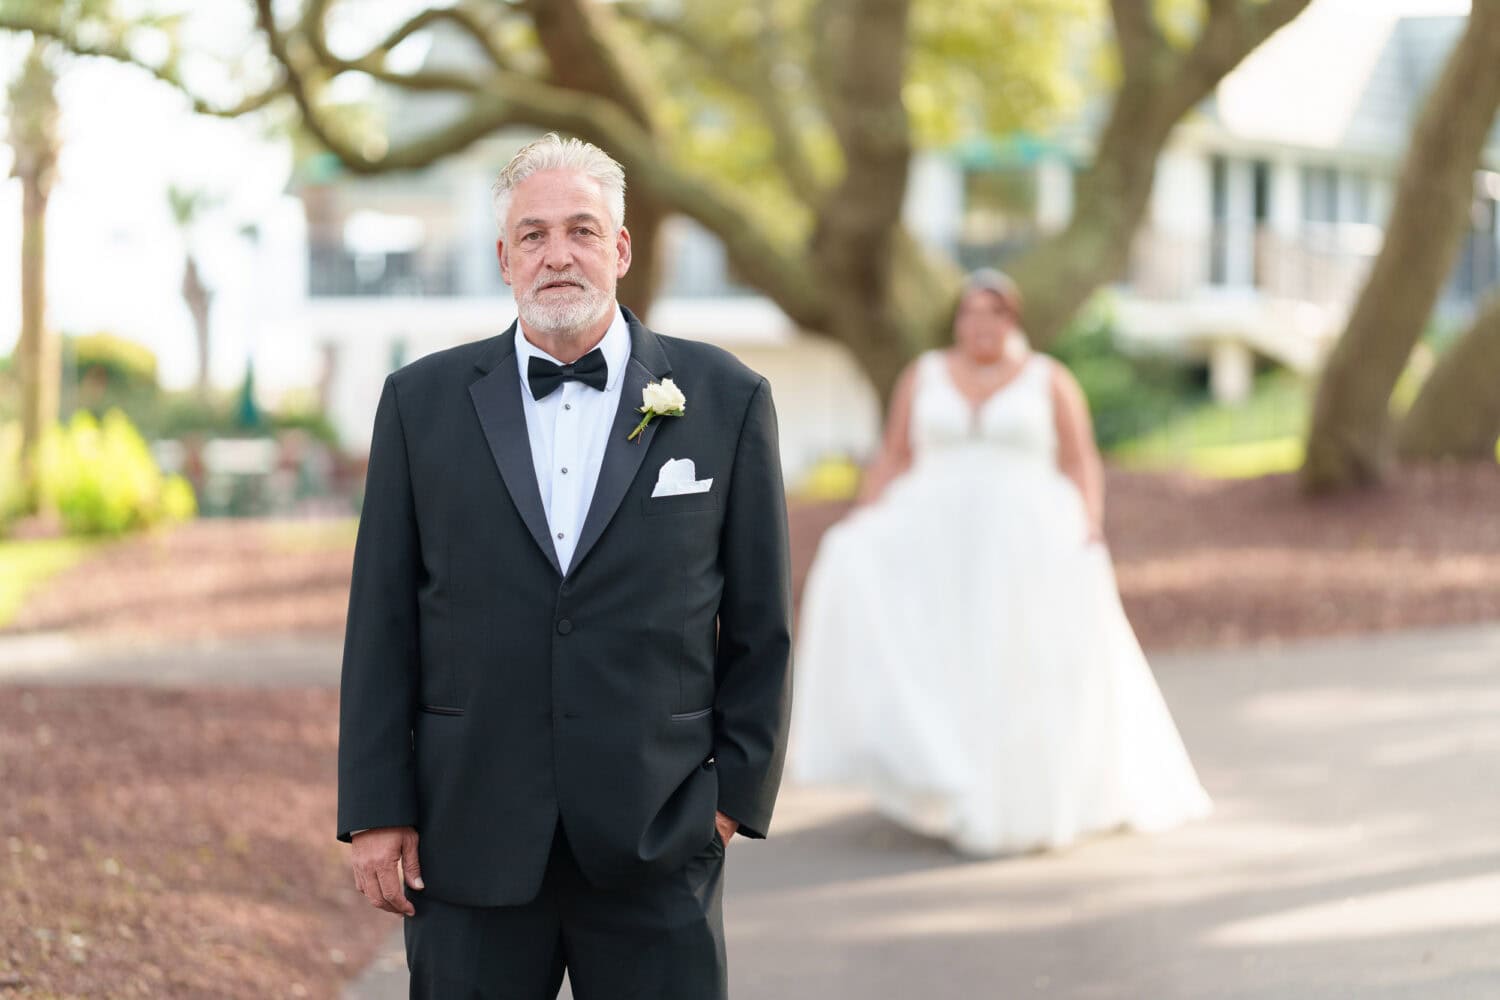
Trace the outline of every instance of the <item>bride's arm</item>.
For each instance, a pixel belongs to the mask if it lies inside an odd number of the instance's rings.
[[[1052,397],[1058,444],[1058,463],[1060,471],[1076,485],[1083,500],[1088,521],[1089,541],[1103,541],[1104,481],[1102,460],[1094,437],[1087,400],[1072,374],[1059,362],[1052,364]]]
[[[903,473],[910,466],[912,458],[909,433],[912,404],[915,388],[916,363],[912,362],[901,374],[894,389],[884,438],[880,452],[865,471],[857,501],[861,506],[877,499],[891,480]]]

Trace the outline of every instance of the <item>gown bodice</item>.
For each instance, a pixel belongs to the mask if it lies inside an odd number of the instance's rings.
[[[943,351],[929,351],[919,359],[915,392],[911,414],[910,437],[914,460],[920,462],[939,456],[958,453],[970,455],[976,450],[1010,458],[1026,458],[1054,467],[1057,444],[1051,393],[1050,359],[1040,353],[1029,356],[1019,373],[975,407],[960,391],[952,379]]]

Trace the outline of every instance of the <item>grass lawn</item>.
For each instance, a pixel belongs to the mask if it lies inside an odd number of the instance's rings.
[[[291,553],[311,553],[331,551],[353,550],[358,524],[358,517],[319,519],[300,521],[268,521],[265,525],[270,547],[273,551]]]
[[[28,593],[47,579],[75,565],[104,543],[97,540],[64,538],[17,541],[0,541],[0,629],[9,626]]]
[[[1237,406],[1209,403],[1190,409],[1157,430],[1123,443],[1111,452],[1111,458],[1121,466],[1133,469],[1181,469],[1212,478],[1247,478],[1293,471],[1300,465],[1303,455],[1302,439],[1308,419],[1312,386],[1299,378],[1281,375],[1263,379],[1250,399]]]

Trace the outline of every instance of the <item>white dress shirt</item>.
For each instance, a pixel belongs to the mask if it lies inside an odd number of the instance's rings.
[[[537,356],[556,364],[562,363],[526,338],[523,329],[517,324],[516,354],[531,453],[542,502],[560,567],[567,573],[594,492],[608,439],[616,414],[624,375],[631,352],[629,328],[617,305],[611,325],[598,345],[607,363],[607,382],[602,392],[572,379],[538,401],[531,392],[527,373],[530,357]]]

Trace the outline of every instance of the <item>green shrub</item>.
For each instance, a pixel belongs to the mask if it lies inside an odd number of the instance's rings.
[[[20,460],[22,433],[20,422],[0,423],[0,537],[5,534],[11,522],[24,511],[26,497],[22,482]]]
[[[1203,403],[1208,395],[1182,362],[1166,358],[1126,356],[1115,344],[1112,309],[1106,296],[1098,297],[1080,313],[1048,351],[1067,366],[1076,378],[1088,401],[1098,443],[1104,451],[1170,422],[1187,407]]]
[[[292,407],[266,415],[264,428],[252,431],[242,425],[233,400],[218,393],[204,400],[192,391],[154,393],[149,399],[132,402],[121,406],[143,433],[153,439],[178,439],[192,435],[214,438],[263,436],[287,429],[300,429],[333,447],[337,447],[337,433],[325,415],[310,408]]]
[[[68,337],[64,340],[64,354],[81,381],[97,374],[113,389],[145,389],[154,390],[157,386],[157,358],[150,349],[136,342],[106,332]]]
[[[332,423],[325,414],[319,411],[287,408],[272,414],[269,419],[272,431],[277,432],[294,429],[303,431],[313,438],[333,448],[338,448],[338,434]]]
[[[38,492],[43,507],[57,510],[71,535],[117,535],[167,521],[190,518],[197,511],[191,488],[181,477],[163,477],[142,437],[124,414],[112,409],[101,422],[85,411],[77,412],[66,425],[55,426],[44,436],[38,458]]]
[[[849,458],[842,456],[831,456],[820,460],[806,472],[792,493],[800,499],[814,501],[852,500],[858,493],[862,475],[861,467]]]

